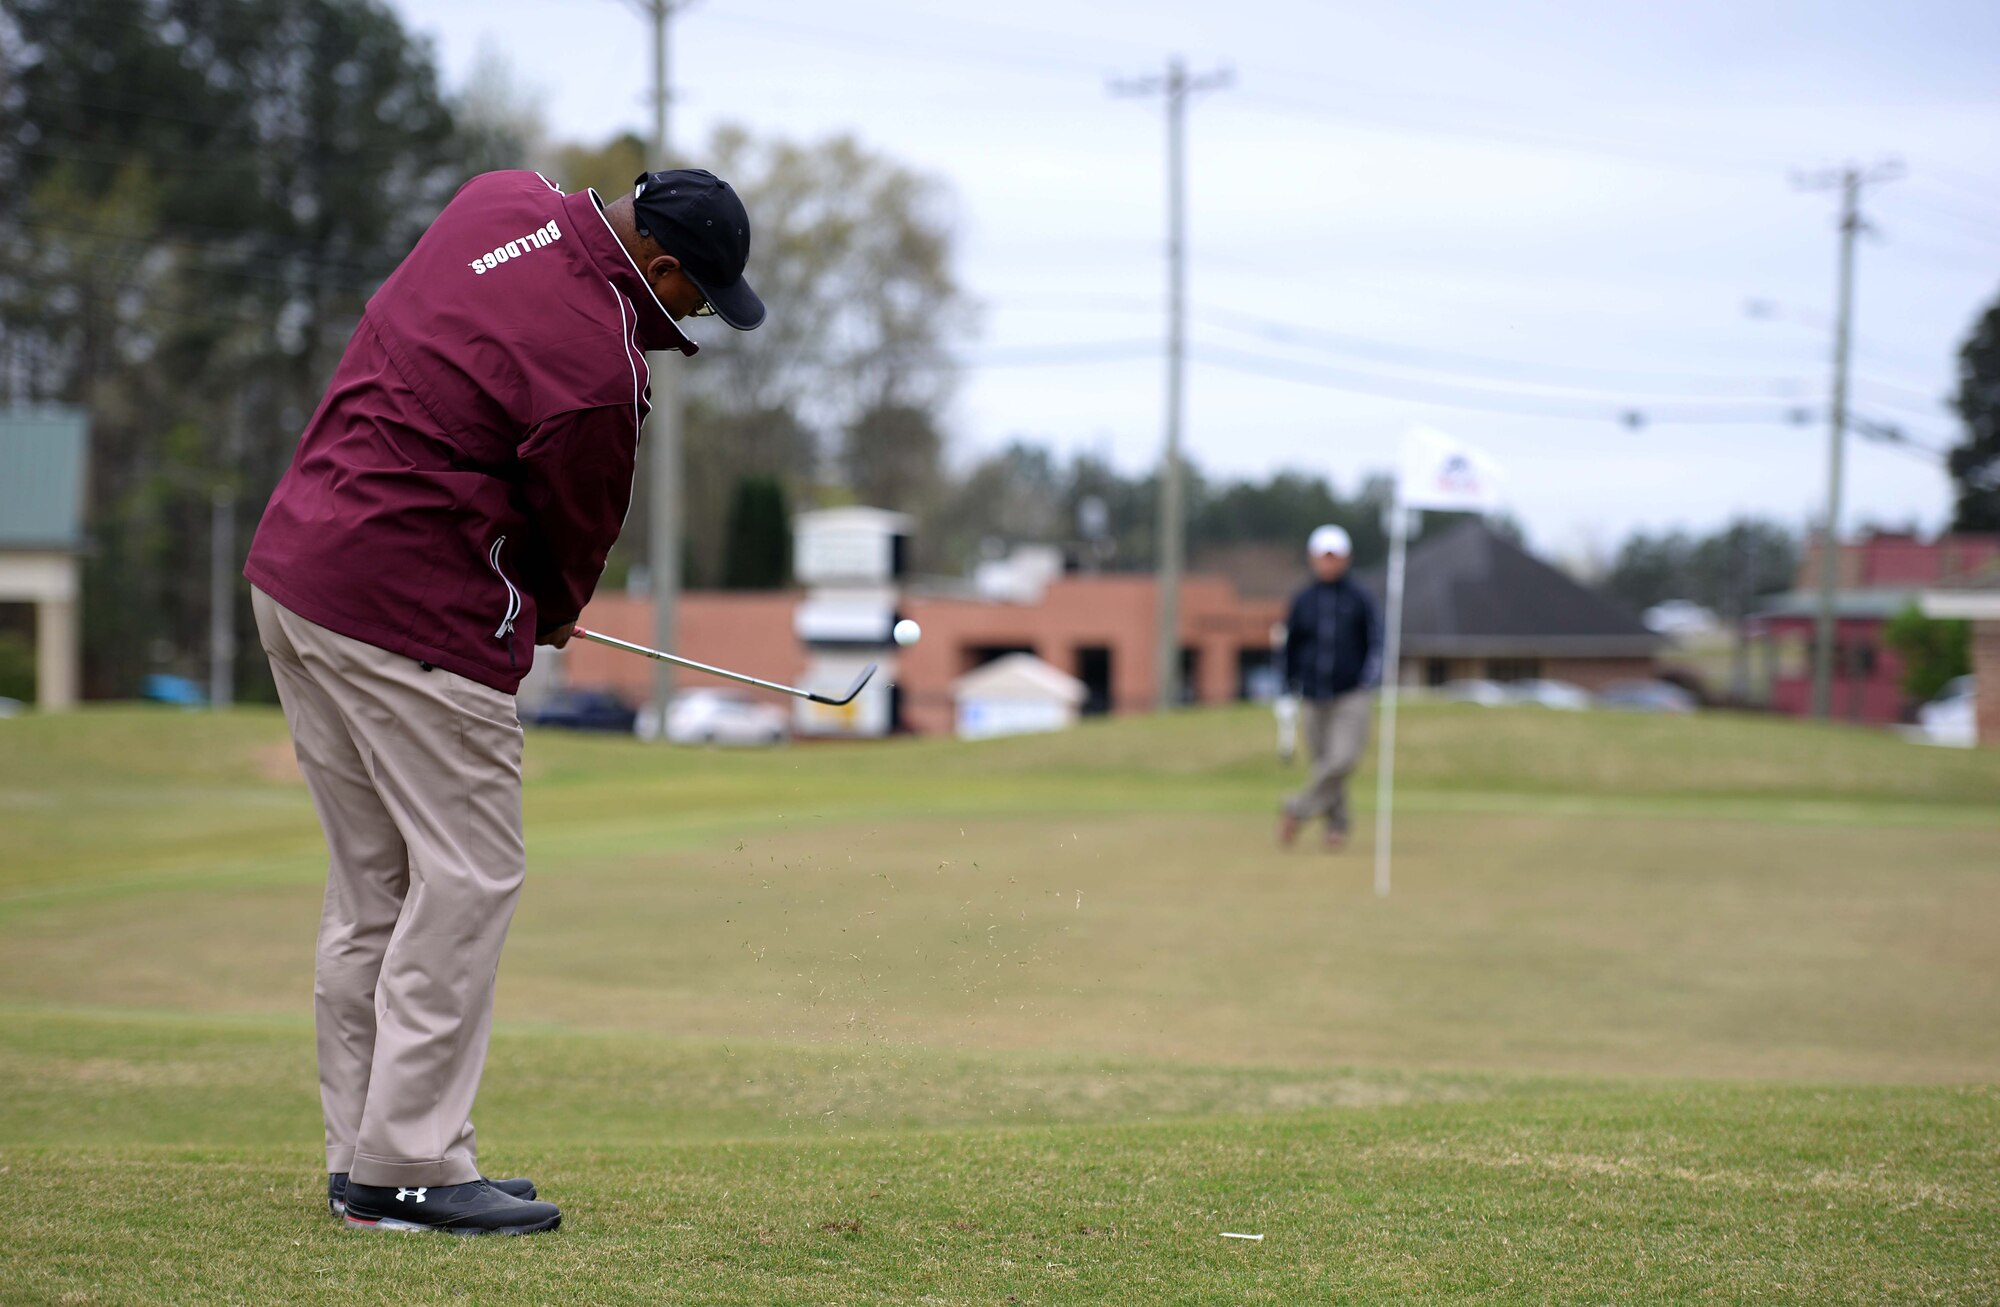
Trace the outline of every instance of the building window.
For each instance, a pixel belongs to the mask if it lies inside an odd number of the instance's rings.
[[[1449,660],[1434,658],[1424,661],[1424,685],[1431,688],[1439,688],[1448,683],[1451,678],[1451,670]]]
[[[1487,661],[1487,679],[1504,683],[1541,679],[1542,671],[1540,659],[1528,658],[1494,658]]]
[[[1198,702],[1198,695],[1200,664],[1199,649],[1183,646],[1180,652],[1180,701],[1184,704],[1192,704]]]
[[[1283,672],[1279,666],[1276,653],[1268,647],[1240,648],[1237,652],[1237,699],[1258,702],[1268,702],[1276,698],[1282,691]]]
[[[1085,684],[1086,695],[1080,711],[1085,715],[1102,715],[1110,712],[1112,704],[1112,651],[1107,645],[1077,646],[1075,659],[1076,677]]]

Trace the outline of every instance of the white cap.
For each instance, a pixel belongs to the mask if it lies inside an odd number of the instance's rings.
[[[1349,534],[1339,525],[1322,525],[1311,533],[1308,543],[1308,553],[1313,556],[1328,554],[1346,557],[1351,554],[1352,546]]]

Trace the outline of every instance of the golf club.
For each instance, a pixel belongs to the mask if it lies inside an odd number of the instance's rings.
[[[589,630],[579,626],[573,629],[572,636],[741,683],[779,692],[828,706],[842,706],[852,702],[878,669],[875,663],[868,664],[843,696],[833,697],[731,671]]]

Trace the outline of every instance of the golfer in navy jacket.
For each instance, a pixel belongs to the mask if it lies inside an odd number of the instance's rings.
[[[593,190],[566,195],[533,171],[489,173],[467,182],[372,299],[264,514],[246,565],[260,634],[331,855],[315,977],[316,1023],[331,1207],[353,1227],[523,1234],[557,1227],[561,1214],[525,1180],[482,1180],[469,1115],[485,1060],[498,960],[525,871],[520,789],[521,731],[513,697],[538,643],[562,646],[593,591],[629,504],[641,428],[648,409],[647,351],[698,352],[678,321],[712,313],[740,331],[759,325],[765,309],[745,279],[750,222],[732,188],[707,172],[684,170],[641,175],[632,194],[605,205]]]
[[[1325,819],[1324,846],[1333,851],[1344,846],[1348,827],[1346,784],[1366,745],[1372,708],[1371,691],[1380,679],[1382,626],[1371,596],[1350,575],[1351,541],[1344,529],[1328,524],[1313,530],[1307,545],[1315,580],[1295,596],[1287,614],[1284,668],[1288,691],[1304,699],[1306,732],[1312,770],[1306,786],[1283,802],[1279,832],[1280,844],[1291,845],[1304,821]]]

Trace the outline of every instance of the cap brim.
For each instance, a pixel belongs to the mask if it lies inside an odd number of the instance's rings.
[[[702,292],[708,304],[714,308],[718,317],[729,326],[740,331],[752,330],[761,325],[766,315],[766,307],[745,278],[740,277],[728,286],[710,285],[689,271],[689,277]]]

